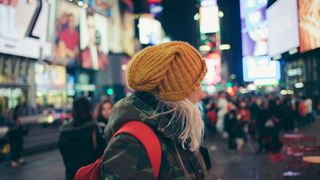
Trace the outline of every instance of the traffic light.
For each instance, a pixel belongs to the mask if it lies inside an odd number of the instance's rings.
[[[111,96],[111,94],[112,96],[114,92],[112,88],[108,88],[107,91],[107,95]]]
[[[228,88],[232,88],[232,83],[231,82],[227,82],[226,87]]]

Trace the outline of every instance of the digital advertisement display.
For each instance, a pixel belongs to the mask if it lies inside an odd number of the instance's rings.
[[[133,56],[135,52],[135,26],[133,10],[133,3],[132,1],[124,0],[121,0],[117,1],[113,1],[110,3],[112,10],[111,16],[109,17],[108,22],[109,23],[108,28],[108,33],[109,51],[113,53],[125,53],[129,55],[129,56]]]
[[[58,89],[65,88],[67,75],[66,74],[66,68],[62,66],[46,65],[40,64],[36,64],[35,67],[35,81],[37,86],[37,90],[43,90]]]
[[[267,56],[262,56],[258,57],[244,57],[243,60],[243,71],[244,81],[249,82],[255,81],[258,80],[280,80],[281,76],[280,71],[280,63],[277,61],[271,61],[269,57]]]
[[[200,15],[200,32],[203,33],[214,33],[220,31],[219,18],[218,14],[219,10],[218,11],[218,6],[214,5],[215,6],[209,5],[211,6],[204,6],[200,7],[199,11]]]
[[[139,39],[142,45],[143,44],[149,44],[153,45],[161,43],[163,36],[162,27],[160,22],[150,17],[140,17],[139,22]]]
[[[211,53],[213,54],[210,54],[203,59],[205,59],[208,71],[204,79],[207,85],[214,85],[220,82],[221,80],[221,58],[220,54],[216,53]]]
[[[47,42],[47,35],[48,21],[49,5],[47,1],[45,0],[23,1],[19,0],[11,0],[7,1],[0,1],[0,52],[2,53],[9,54],[38,59],[40,55],[45,56],[50,56],[50,43]]]
[[[79,56],[79,46],[80,42],[79,23],[80,10],[81,8],[76,5],[63,0],[59,0],[57,5],[56,24],[55,36],[55,40],[53,50],[53,57],[52,62],[57,64],[64,65],[70,67],[74,67],[77,65],[77,61]]]
[[[111,6],[112,10],[112,14],[111,15],[108,19],[108,26],[109,30],[108,33],[109,51],[113,53],[121,53],[123,50],[121,42],[121,26],[121,16],[120,12],[119,1],[112,1]]]
[[[300,51],[303,52],[309,51],[320,47],[320,0],[299,0],[299,19],[300,41]]]
[[[135,19],[133,12],[134,12],[133,5],[133,1],[124,0],[120,0],[120,5],[121,21],[122,35],[121,33],[122,40],[123,52],[129,55],[129,56],[133,56],[135,53]]]
[[[107,18],[98,14],[89,12],[87,13],[85,9],[82,9],[80,15],[80,40],[81,58],[81,63],[80,63],[83,68],[98,70],[104,70],[107,64],[108,44],[108,40],[107,38],[108,34],[107,29],[108,31],[107,24]]]
[[[268,52],[269,56],[279,55],[285,52],[289,51],[294,48],[299,47],[299,42],[298,19],[298,12],[297,1],[287,0],[278,0],[267,9],[267,20],[269,29],[268,44]]]
[[[242,52],[243,56],[254,56],[267,55],[268,49],[268,31],[266,19],[266,9],[268,1],[266,0],[240,0],[241,23],[242,45]]]

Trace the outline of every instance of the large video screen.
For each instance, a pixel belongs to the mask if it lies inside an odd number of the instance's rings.
[[[303,52],[309,51],[320,47],[320,0],[299,0],[299,19],[300,41],[300,51]]]
[[[80,40],[81,58],[81,63],[80,63],[83,68],[99,70],[104,70],[106,66],[107,62],[108,45],[108,41],[107,36],[108,36],[107,27],[107,18],[98,14],[89,12],[87,13],[85,9],[82,9],[80,16],[80,36],[81,36]]]
[[[298,17],[297,0],[279,0],[267,9],[267,20],[269,29],[268,46],[268,52],[269,56],[273,56],[281,54],[299,46],[299,40],[298,21]]]
[[[242,52],[243,56],[254,56],[267,55],[268,45],[267,43],[268,39],[268,31],[266,19],[266,9],[268,1],[266,0],[240,0],[241,23],[242,45]]]
[[[47,36],[49,4],[46,0],[22,1],[14,0],[9,1],[0,1],[0,52],[2,53],[34,58],[39,59],[40,55],[45,56],[50,56],[43,53],[50,52],[46,49],[50,48],[50,43],[47,42]]]
[[[257,80],[262,80],[266,79],[270,80],[280,80],[281,75],[280,72],[280,63],[277,61],[271,61],[269,57],[267,56],[261,56],[259,57],[244,57],[243,60],[243,73],[244,81],[249,82],[251,82]]]
[[[57,64],[64,65],[71,67],[75,67],[79,56],[79,46],[80,42],[79,25],[80,7],[76,6],[76,5],[63,0],[59,0],[57,5],[56,24],[55,37],[55,41],[53,49],[53,57],[52,62]]]
[[[40,64],[36,63],[38,64],[35,64],[35,81],[37,88],[37,90],[44,90],[57,89],[61,89],[65,88],[67,76],[66,78],[66,68],[62,66],[46,65]]]

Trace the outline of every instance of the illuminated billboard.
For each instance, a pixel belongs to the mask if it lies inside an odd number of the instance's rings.
[[[309,51],[320,47],[320,0],[299,0],[299,19],[300,41],[300,51],[303,52]]]
[[[267,9],[267,19],[269,31],[268,42],[268,52],[269,56],[279,55],[283,53],[291,50],[295,48],[299,47],[299,42],[298,19],[298,12],[297,1],[287,0],[279,0]]]
[[[110,5],[111,5],[112,12],[111,15],[108,20],[108,34],[109,50],[114,53],[125,53],[129,55],[129,56],[133,56],[135,52],[135,27],[133,9],[133,3],[132,1],[124,0],[121,0],[117,1],[111,1]]]
[[[240,0],[241,33],[242,35],[242,52],[243,56],[254,56],[267,55],[268,45],[267,43],[268,39],[268,31],[266,19],[266,9],[268,1],[266,0]]]
[[[244,81],[249,82],[255,81],[258,80],[271,80],[269,79],[276,80],[280,80],[281,76],[280,71],[280,63],[277,61],[271,61],[269,57],[267,56],[260,56],[258,57],[244,57],[243,60],[243,71]]]
[[[49,5],[46,0],[22,1],[0,1],[0,52],[2,53],[34,58],[38,59],[41,55],[46,57],[50,55],[50,49],[51,47],[49,42],[47,42],[48,21]]]
[[[81,8],[73,4],[63,0],[59,0],[57,6],[55,38],[55,41],[53,51],[53,57],[52,62],[56,64],[65,65],[70,67],[74,67],[76,66],[79,55],[80,34],[79,33],[79,22],[80,10]]]
[[[107,36],[108,36],[107,27],[107,18],[98,14],[94,13],[87,13],[85,9],[82,9],[80,15],[80,37],[81,35],[80,42],[81,58],[81,63],[80,63],[83,68],[98,70],[104,70],[106,66],[107,62],[108,45],[108,41]]]
[[[219,18],[218,14],[219,10],[218,11],[218,6],[214,5],[209,5],[211,6],[201,6],[199,10],[200,16],[200,32],[205,34],[206,33],[214,33],[220,31]]]

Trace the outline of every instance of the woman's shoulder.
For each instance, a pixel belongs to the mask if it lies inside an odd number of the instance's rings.
[[[74,126],[72,122],[72,121],[68,123],[61,126],[60,129],[61,132],[68,131],[75,131],[89,129],[94,129],[99,128],[99,127],[98,123],[92,120],[92,121],[87,122],[79,126]]]

